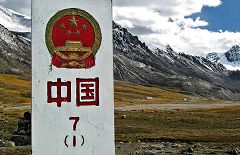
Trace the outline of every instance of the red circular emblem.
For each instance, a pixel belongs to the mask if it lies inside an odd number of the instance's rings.
[[[48,49],[52,56],[52,64],[59,68],[92,68],[95,64],[95,56],[97,52],[100,47],[102,38],[100,29],[99,25],[92,15],[86,12],[86,11],[74,8],[65,9],[58,12],[50,19],[47,25],[45,39],[46,37],[46,44]]]

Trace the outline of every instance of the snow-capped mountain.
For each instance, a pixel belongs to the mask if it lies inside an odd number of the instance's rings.
[[[31,20],[30,18],[26,16],[9,9],[2,6],[0,6],[0,61],[0,73],[5,73],[18,74],[25,75],[30,77],[31,75],[31,49],[30,45],[31,33]]]
[[[138,37],[134,36],[126,29],[115,23],[113,23],[113,35],[114,57],[114,75],[115,79],[125,81],[137,83],[149,84],[163,86],[174,87],[189,92],[198,94],[203,96],[235,99],[240,97],[240,82],[238,76],[240,75],[227,70],[222,64],[213,63],[205,58],[197,56],[193,56],[175,52],[169,45],[152,51],[147,45],[139,40]]]
[[[11,31],[22,32],[30,32],[31,30],[31,18],[16,12],[10,9],[4,7],[0,5],[0,24],[7,28],[7,29]]]
[[[215,63],[220,63],[224,65],[228,70],[240,70],[240,46],[238,45],[234,46],[231,49],[224,53],[210,53],[206,56],[206,60],[207,59]]]

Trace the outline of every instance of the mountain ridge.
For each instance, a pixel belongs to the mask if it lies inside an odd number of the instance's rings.
[[[231,80],[231,71],[228,71],[223,65],[214,63],[202,57],[188,55],[183,53],[178,53],[173,50],[170,46],[166,46],[166,50],[160,49],[152,51],[147,47],[145,43],[141,42],[137,37],[132,35],[128,30],[113,22],[113,29],[114,65],[114,74],[116,79],[135,83],[140,83],[156,85],[163,86],[173,87],[204,96],[210,97],[229,98],[238,98],[240,90],[239,80],[238,82],[236,78]]]
[[[189,93],[197,94],[201,96],[212,98],[236,99],[240,99],[240,74],[237,72],[233,72],[228,70],[222,65],[218,63],[214,63],[207,59],[202,57],[189,55],[182,53],[178,53],[172,49],[170,45],[160,48],[154,50],[149,48],[146,43],[140,41],[139,37],[132,35],[128,30],[113,22],[113,28],[114,72],[114,79],[129,82],[143,84],[169,87],[179,89]],[[0,25],[1,32],[0,33],[0,46],[1,64],[0,73],[9,73],[25,75],[31,76],[31,53],[30,42],[26,41],[31,38],[31,33],[16,32],[12,32],[3,26]]]

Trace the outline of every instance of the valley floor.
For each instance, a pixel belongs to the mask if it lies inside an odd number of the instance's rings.
[[[115,82],[115,95],[120,100],[116,100],[115,109],[115,120],[116,154],[119,155],[133,155],[138,154],[142,155],[175,154],[231,154],[240,153],[240,102],[236,101],[235,102],[231,101],[212,99],[207,99],[194,94],[190,95],[180,91],[168,89],[130,84],[128,86]],[[123,89],[118,89],[119,87],[123,87]],[[125,94],[122,92],[130,92]]]
[[[240,152],[240,107],[239,102],[235,102],[215,99],[208,99],[200,97],[196,95],[167,88],[163,88],[125,83],[115,81],[115,128],[116,150],[117,155],[135,155],[182,154],[232,154]],[[14,80],[9,82],[5,80],[10,75],[3,75],[0,79],[1,92],[3,96],[0,103],[0,140],[8,140],[12,132],[17,125],[18,118],[22,116],[25,111],[30,111],[29,97],[30,87],[30,82],[26,79],[14,76]],[[31,146],[24,147],[0,147],[0,155],[31,155]],[[12,82],[19,80],[19,84]],[[16,97],[10,97],[14,95]]]
[[[116,147],[116,151],[118,155],[139,154],[149,153],[160,154],[179,154],[183,153],[200,154],[226,154],[232,151],[240,151],[240,106],[233,106],[235,107],[213,108],[209,109],[191,110],[143,110],[139,111],[135,110],[131,111],[115,111],[115,117]]]

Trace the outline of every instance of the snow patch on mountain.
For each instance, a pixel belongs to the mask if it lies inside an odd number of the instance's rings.
[[[233,66],[232,64],[228,65],[229,64],[224,64],[224,65],[228,70],[237,71],[235,70],[240,70],[240,66]]]
[[[4,7],[0,5],[0,24],[2,25],[11,31],[22,32],[31,32],[31,18],[27,16],[23,15],[12,10]]]
[[[0,36],[0,40],[3,40],[6,44],[7,42],[8,46],[12,48],[17,50],[19,48],[18,45],[14,40],[15,38],[16,40],[16,36],[12,36],[12,33],[9,31],[4,27],[0,24],[0,29],[1,33]]]
[[[163,50],[164,52],[166,50],[166,46],[162,44],[158,43],[151,42],[147,40],[142,37],[139,37],[139,39],[142,43],[143,41],[151,51]]]

